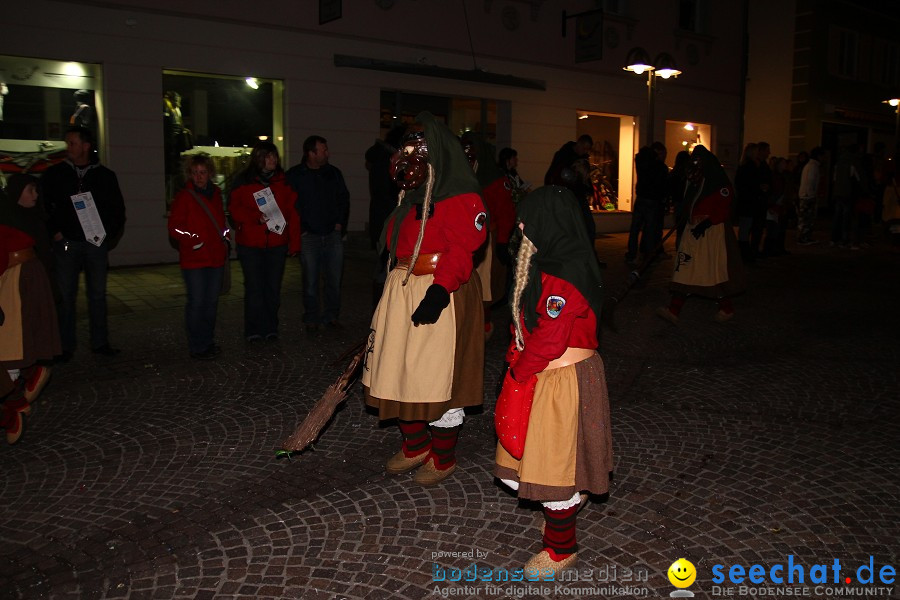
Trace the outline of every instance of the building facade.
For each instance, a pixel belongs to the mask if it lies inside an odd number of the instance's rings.
[[[350,230],[366,229],[368,193],[364,151],[397,120],[409,120],[420,110],[429,109],[460,133],[468,128],[482,133],[499,148],[510,146],[518,150],[522,177],[539,185],[556,149],[583,132],[595,138],[592,160],[616,192],[618,209],[630,210],[633,183],[633,155],[645,141],[650,110],[646,77],[623,70],[630,50],[642,46],[651,57],[669,53],[683,73],[677,79],[657,80],[652,112],[655,137],[669,145],[669,164],[678,150],[703,142],[730,168],[739,160],[744,3],[705,0],[617,1],[467,0],[463,3],[434,0],[357,0],[255,4],[206,0],[187,3],[152,0],[97,2],[36,0],[6,8],[0,47],[0,81],[6,82],[0,134],[0,149],[18,169],[37,171],[58,154],[67,124],[87,115],[98,135],[102,161],[118,173],[129,217],[124,236],[112,259],[117,265],[174,262],[178,257],[168,242],[165,224],[167,200],[180,183],[176,155],[204,150],[215,157],[222,183],[243,165],[249,147],[265,137],[280,146],[285,167],[300,162],[303,139],[314,133],[328,138],[332,163],[342,169],[351,192]]]
[[[891,156],[897,143],[898,114],[896,108],[883,102],[900,95],[900,22],[896,2],[877,0],[762,0],[749,4],[750,47],[746,103],[746,141],[769,140],[774,155],[792,156],[817,146],[825,146],[832,158],[850,144],[857,144],[865,152],[874,153],[880,145]]]

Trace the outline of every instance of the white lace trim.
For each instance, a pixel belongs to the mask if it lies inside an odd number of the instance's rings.
[[[462,425],[464,418],[464,408],[456,408],[449,410],[437,420],[430,423],[432,427],[449,428]]]
[[[515,491],[518,491],[519,487],[519,482],[513,481],[515,480],[504,479],[500,479],[501,482],[510,488]]]
[[[556,511],[570,508],[579,504],[581,500],[580,493],[576,492],[570,500],[546,502],[542,503],[545,508]]]

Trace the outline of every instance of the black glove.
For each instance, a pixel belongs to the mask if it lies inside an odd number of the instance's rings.
[[[427,290],[425,295],[416,310],[412,314],[411,319],[414,325],[435,323],[440,316],[443,309],[449,305],[450,299],[450,295],[448,291],[439,284],[432,284]]]
[[[708,219],[705,219],[691,229],[691,233],[695,239],[699,239],[705,235],[706,230],[712,226],[712,222]]]
[[[509,252],[508,244],[497,243],[495,246],[495,253],[500,264],[504,266],[509,266],[511,259]]]

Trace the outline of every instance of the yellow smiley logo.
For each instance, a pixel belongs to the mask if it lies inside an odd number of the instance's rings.
[[[697,573],[695,566],[685,558],[680,558],[671,564],[667,572],[669,580],[674,587],[679,588],[685,588],[689,586],[695,581]]]

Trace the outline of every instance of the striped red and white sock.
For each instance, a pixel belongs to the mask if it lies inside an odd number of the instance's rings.
[[[402,451],[407,458],[418,456],[431,449],[431,440],[429,435],[427,423],[424,421],[398,421],[403,438]]]
[[[458,436],[461,426],[445,428],[432,426],[431,431],[432,436],[431,453],[435,468],[439,470],[444,470],[449,468],[456,463],[455,450],[457,444]]]
[[[543,539],[544,548],[553,560],[558,562],[577,552],[576,531],[576,517],[579,507],[578,503],[572,507],[560,510],[551,510],[545,507],[543,508],[546,524]]]

